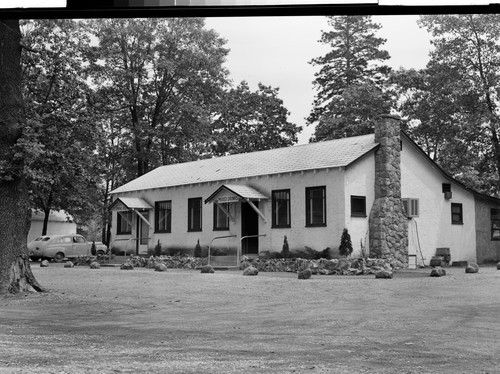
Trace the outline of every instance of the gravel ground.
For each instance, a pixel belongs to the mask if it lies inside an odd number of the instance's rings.
[[[0,373],[372,373],[500,373],[500,272],[492,267],[481,267],[479,274],[466,274],[462,268],[447,268],[447,277],[429,278],[430,268],[397,273],[393,279],[376,279],[372,276],[314,276],[309,280],[298,280],[295,273],[261,273],[255,277],[243,277],[241,271],[218,271],[214,274],[202,274],[198,271],[170,269],[164,273],[146,269],[126,271],[111,267],[92,270],[87,267],[64,268],[61,264],[52,264],[47,269],[31,264],[37,280],[52,292],[0,298]]]

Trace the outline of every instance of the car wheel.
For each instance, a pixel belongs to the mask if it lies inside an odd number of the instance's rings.
[[[56,253],[54,257],[54,261],[59,263],[63,261],[65,257],[64,253],[60,252],[59,252],[57,253]]]
[[[98,256],[102,256],[106,253],[104,251],[100,250],[98,250],[96,254]]]

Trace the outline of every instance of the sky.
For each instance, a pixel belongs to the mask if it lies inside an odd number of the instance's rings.
[[[323,30],[329,30],[326,17],[319,16],[309,17],[286,17],[207,18],[206,25],[218,32],[220,36],[227,40],[226,46],[230,49],[226,64],[235,85],[244,80],[249,83],[251,90],[256,90],[259,82],[279,89],[279,96],[290,113],[289,121],[304,128],[299,136],[299,144],[307,143],[315,129],[311,126],[306,126],[305,118],[309,115],[316,92],[312,83],[319,68],[309,63],[312,59],[323,55],[328,51],[328,47],[318,42]],[[400,67],[420,69],[425,67],[431,47],[428,33],[417,25],[418,16],[414,15],[403,16],[393,15],[389,16],[374,16],[373,21],[382,25],[378,35],[388,40],[383,46],[389,53],[392,58],[385,62],[396,70]]]
[[[299,144],[307,143],[314,131],[313,126],[306,126],[306,118],[310,113],[315,95],[315,89],[313,85],[314,73],[320,68],[309,63],[313,58],[324,55],[327,51],[327,47],[318,42],[321,36],[322,30],[330,30],[325,16],[288,16],[284,17],[232,17],[207,18],[206,26],[215,30],[227,41],[226,45],[230,50],[227,58],[226,65],[235,86],[244,80],[248,82],[251,90],[256,90],[259,82],[279,89],[279,96],[290,113],[289,121],[304,128],[299,135]],[[383,46],[389,53],[392,58],[385,62],[395,69],[400,67],[417,69],[425,67],[431,46],[429,37],[426,31],[417,26],[417,15],[391,15],[389,16],[374,16],[373,20],[382,25],[379,35],[387,40]],[[26,6],[64,6],[65,0],[23,0]],[[0,0],[0,6],[19,6],[21,0]],[[398,0],[383,0],[388,4]],[[414,0],[414,2],[424,2],[427,0]],[[473,0],[463,0],[472,4]]]

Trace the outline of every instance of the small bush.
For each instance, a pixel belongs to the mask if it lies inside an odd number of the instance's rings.
[[[282,247],[281,256],[284,258],[288,258],[290,255],[289,245],[287,240],[287,236],[285,234],[284,239],[283,245]]]
[[[95,241],[93,241],[91,247],[91,252],[92,256],[95,256],[97,252],[96,249]]]
[[[347,230],[348,229],[344,228],[341,238],[341,242],[339,247],[339,251],[341,256],[350,256],[353,251],[353,249],[350,235]]]
[[[194,257],[198,257],[197,258],[201,257],[201,253],[202,251],[199,241],[199,240],[198,238],[197,243],[194,249]]]
[[[162,247],[159,240],[158,241],[158,242],[155,247],[154,250],[154,255],[158,257],[162,255]]]

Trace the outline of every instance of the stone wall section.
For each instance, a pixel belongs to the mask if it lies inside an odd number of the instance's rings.
[[[375,154],[375,179],[374,183],[375,195],[375,200],[369,215],[369,240],[370,256],[378,258],[394,258],[404,265],[408,264],[408,224],[401,197],[401,150],[400,121],[399,117],[386,115],[380,117],[375,126],[375,142],[380,144]]]

